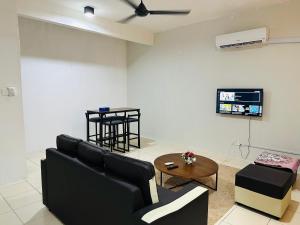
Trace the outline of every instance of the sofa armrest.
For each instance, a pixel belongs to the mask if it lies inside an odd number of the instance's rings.
[[[42,193],[43,203],[47,208],[48,206],[48,178],[47,173],[48,175],[47,168],[47,159],[42,159],[41,162],[41,173],[42,189]],[[53,148],[49,148],[45,151],[57,151],[57,149]]]
[[[208,189],[198,186],[194,184],[190,184],[182,190],[173,194],[171,198],[169,197],[166,199],[160,199],[160,202],[144,208],[136,212],[136,216],[140,219],[140,224],[165,225],[177,224],[194,225],[207,225],[208,203]]]
[[[42,159],[44,160],[41,160],[41,174],[42,186],[42,190],[43,204],[48,207],[48,193],[47,189],[48,191],[47,178],[47,163],[46,159]]]

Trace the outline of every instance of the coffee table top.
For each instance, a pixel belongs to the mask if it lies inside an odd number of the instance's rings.
[[[164,173],[172,176],[176,176],[185,179],[190,179],[198,181],[202,178],[211,176],[215,174],[217,174],[219,165],[214,161],[208,158],[202,156],[196,155],[196,162],[190,165],[186,165],[184,161],[181,157],[182,153],[175,153],[173,154],[169,154],[158,157],[154,162],[155,167],[160,171]],[[167,162],[174,162],[174,164],[178,166],[178,168],[170,170],[168,170],[164,163],[166,163]]]

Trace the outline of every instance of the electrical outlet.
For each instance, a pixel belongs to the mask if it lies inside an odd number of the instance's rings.
[[[8,95],[9,97],[13,97],[17,95],[17,88],[15,87],[7,87]]]

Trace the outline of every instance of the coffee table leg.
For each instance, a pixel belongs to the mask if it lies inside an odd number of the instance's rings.
[[[218,171],[216,174],[216,182],[215,191],[217,191],[218,187]]]
[[[163,185],[163,173],[161,171],[160,176],[160,184],[162,188]]]
[[[210,185],[210,186],[207,185],[198,181],[195,181],[200,184],[200,185],[213,190],[216,191],[218,190],[218,172],[216,172],[216,175],[215,186]]]

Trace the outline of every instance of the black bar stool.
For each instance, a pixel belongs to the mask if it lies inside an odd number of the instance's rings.
[[[104,144],[102,142],[106,140],[102,137],[105,137],[105,134],[107,134],[106,130],[104,130],[104,136],[103,133],[103,127],[104,122],[108,122],[112,120],[114,120],[118,118],[117,116],[106,116],[102,117],[99,116],[95,117],[89,118],[89,123],[94,123],[95,125],[95,133],[88,136],[88,141],[91,142],[95,142],[93,143],[98,144],[101,146]],[[94,141],[93,139],[94,137]]]
[[[101,120],[102,121],[100,117],[96,116],[98,117],[93,117],[88,119],[90,120],[87,122],[92,123],[96,124],[95,125],[95,132],[94,134],[90,134],[88,137],[88,141],[93,142],[95,142],[97,144],[98,142],[97,141],[99,137],[99,135],[100,135],[102,134],[98,133],[98,125],[101,124]],[[90,138],[95,138],[95,140],[94,140]]]
[[[112,153],[113,150],[118,151],[124,153],[126,152],[126,146],[125,148],[126,142],[126,121],[125,116],[112,116],[111,119],[104,121],[103,124],[105,127],[105,131],[103,139],[104,141],[108,141],[108,146],[110,149]],[[121,126],[122,132],[122,134],[119,133],[119,126]],[[118,145],[121,143],[123,144],[123,148],[122,148]],[[106,132],[106,128],[108,128],[108,132]],[[122,138],[121,140],[119,139]]]
[[[130,146],[133,147],[139,148],[141,147],[140,138],[141,140],[140,133],[140,118],[141,114],[139,113],[135,114],[132,114],[127,116],[126,121],[126,125],[127,143],[127,149],[129,152]],[[133,123],[137,123],[137,133],[133,133],[131,130],[131,124]],[[131,140],[135,140],[136,138],[138,141],[138,145],[134,145],[130,143]],[[132,136],[134,137],[131,137]]]

